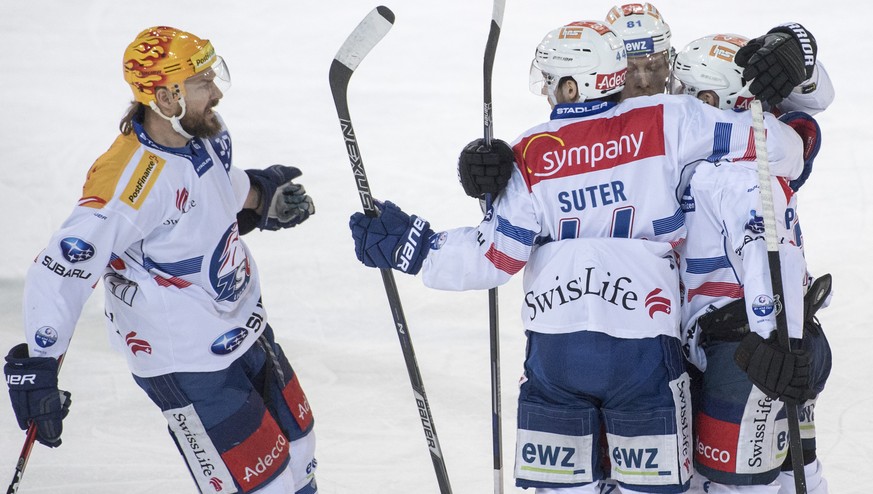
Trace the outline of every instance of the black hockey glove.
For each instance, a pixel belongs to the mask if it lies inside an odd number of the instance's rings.
[[[771,337],[766,340],[756,333],[752,332],[743,338],[734,355],[734,359],[739,368],[747,374],[751,382],[768,396],[773,399],[779,399],[786,403],[798,404],[813,396],[810,387],[810,359],[808,353],[800,349],[796,349],[788,352],[779,347],[777,342]]]
[[[57,375],[58,371],[58,360],[48,357],[29,357],[27,344],[22,343],[12,348],[6,358],[5,373],[11,401],[20,429],[26,430],[32,421],[37,425],[36,440],[49,447],[56,447],[61,444],[62,420],[68,414],[71,401],[69,392],[58,389]]]
[[[483,199],[487,193],[495,197],[504,189],[511,176],[514,162],[513,151],[505,141],[493,139],[490,147],[486,146],[484,139],[476,139],[465,146],[458,159],[458,176],[465,192],[469,196],[474,198]]]
[[[381,214],[376,217],[367,216],[360,212],[356,212],[351,216],[349,224],[355,245],[355,252],[357,259],[367,266],[383,269],[393,268],[402,272],[414,275],[419,272],[430,247],[429,240],[433,232],[427,221],[415,215],[410,216],[390,201],[379,204]]]
[[[315,212],[314,204],[302,185],[291,182],[303,173],[297,168],[277,164],[262,170],[258,169],[250,169],[246,171],[253,186],[258,187],[261,193],[262,212],[256,226],[262,230],[276,230],[293,227],[304,221]]]
[[[744,68],[743,77],[752,80],[750,90],[757,98],[775,106],[788,96],[795,87],[812,76],[817,52],[817,43],[812,34],[799,24],[789,23],[772,29],[764,35],[749,41],[747,45],[739,49],[735,58],[737,65]]]

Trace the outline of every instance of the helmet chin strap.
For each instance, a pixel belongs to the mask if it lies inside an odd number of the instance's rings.
[[[558,104],[557,100],[556,89],[557,84],[553,85],[547,85],[547,96],[550,103],[552,107]]]
[[[183,96],[179,98],[179,103],[182,109],[182,112],[180,116],[176,116],[168,117],[161,112],[154,100],[149,103],[150,108],[158,114],[162,118],[170,122],[173,129],[188,140],[193,139],[194,136],[185,131],[181,126],[180,119],[184,117],[186,112],[186,104]]]

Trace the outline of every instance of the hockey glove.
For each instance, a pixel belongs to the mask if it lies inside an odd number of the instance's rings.
[[[245,170],[253,186],[258,187],[261,193],[262,212],[256,227],[262,230],[276,230],[293,227],[304,221],[315,212],[314,204],[302,185],[291,182],[303,173],[297,168],[277,164],[262,170],[256,169]]]
[[[514,155],[512,150],[505,141],[494,139],[491,143],[491,147],[486,146],[484,139],[477,139],[466,145],[460,154],[458,161],[458,177],[466,194],[471,197],[483,199],[487,193],[495,197],[504,189],[511,176],[514,163]]]
[[[799,403],[811,397],[810,382],[810,359],[808,353],[800,349],[793,350],[788,352],[779,347],[777,342],[772,338],[765,340],[756,333],[752,332],[743,338],[734,354],[734,359],[739,368],[747,374],[751,382],[768,396],[773,399],[780,399],[786,403]]]
[[[355,244],[355,252],[357,259],[367,266],[383,269],[391,268],[413,275],[418,273],[429,250],[429,239],[433,232],[427,221],[414,215],[410,217],[393,203],[386,201],[381,206],[381,214],[376,217],[370,217],[358,212],[351,216],[349,224]]]
[[[6,358],[5,373],[11,401],[20,429],[26,430],[30,422],[34,422],[37,428],[36,439],[41,443],[49,447],[56,447],[61,444],[62,420],[68,414],[71,401],[69,392],[59,390],[57,381],[58,361],[50,357],[29,357],[27,344],[22,343],[12,348]]]
[[[814,36],[799,24],[792,23],[772,28],[767,34],[749,41],[746,46],[739,49],[735,58],[737,65],[744,68],[743,77],[752,80],[750,90],[757,98],[775,106],[788,96],[795,87],[812,76],[817,52],[817,44]]]
[[[792,127],[802,139],[804,147],[803,152],[804,166],[802,174],[797,178],[788,183],[792,190],[797,191],[805,182],[811,173],[814,160],[818,153],[820,148],[820,138],[821,130],[816,120],[811,116],[806,113],[799,111],[794,111],[783,114],[778,119]]]

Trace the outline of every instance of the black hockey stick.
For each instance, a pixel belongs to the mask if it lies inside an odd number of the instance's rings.
[[[503,494],[502,449],[502,429],[499,338],[498,299],[498,288],[492,288],[488,290],[489,310],[492,416],[493,461],[494,477],[494,494]],[[484,137],[485,145],[490,148],[493,137],[492,88],[492,77],[493,67],[505,6],[505,0],[494,0],[490,28],[485,50],[483,69],[484,92],[483,96]],[[492,199],[491,194],[485,194],[486,212],[491,208]]]
[[[763,112],[760,100],[755,99],[751,105],[757,162],[759,188],[763,207],[762,215],[764,220],[765,238],[767,245],[769,269],[774,298],[777,304],[781,300],[784,308],[776,313],[776,329],[778,342],[784,349],[790,351],[790,341],[784,304],[784,293],[781,274],[781,262],[779,257],[774,206],[772,197],[771,178],[766,143]],[[789,449],[797,494],[807,494],[802,446],[797,405],[785,403],[789,432]]]
[[[15,472],[12,480],[7,490],[7,494],[15,494],[17,491],[20,484],[33,446],[36,438],[36,424],[32,421],[28,427],[24,444],[17,462]]]
[[[372,217],[378,216],[379,212],[373,200],[360,152],[352,125],[347,98],[349,81],[359,63],[387,33],[393,25],[395,15],[387,7],[379,6],[368,14],[348,37],[337,53],[331,65],[329,75],[330,86],[364,213]],[[421,376],[418,368],[412,343],[394,278],[391,269],[381,269],[382,277],[413,391],[421,422],[432,460],[441,494],[448,494],[452,493],[445,464]]]
[[[36,441],[37,429],[36,423],[31,421],[28,426],[24,443],[20,454],[16,464],[15,472],[6,492],[6,494],[16,494],[21,483],[26,466],[33,447]],[[58,371],[59,373],[65,354],[62,354],[58,359]]]

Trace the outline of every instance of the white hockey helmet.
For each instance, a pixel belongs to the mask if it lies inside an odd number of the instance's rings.
[[[718,108],[725,109],[748,110],[754,97],[749,89],[750,81],[745,80],[742,75],[742,70],[735,62],[735,55],[738,49],[746,45],[748,38],[734,34],[719,34],[706,36],[691,42],[677,54],[673,65],[672,76],[674,80],[672,93],[687,94],[697,97],[701,91],[711,91],[718,96]]]
[[[556,90],[561,80],[566,77],[571,77],[577,84],[581,101],[601,98],[619,92],[623,89],[627,70],[627,63],[624,45],[621,39],[603,23],[596,21],[579,21],[563,26],[548,33],[537,47],[530,69],[530,88],[533,93],[547,95],[552,103],[556,104]]]
[[[649,3],[635,3],[612,7],[606,17],[606,21],[611,29],[619,35],[624,41],[628,57],[646,56],[662,52],[669,52],[671,48],[671,30],[655,6]]]

